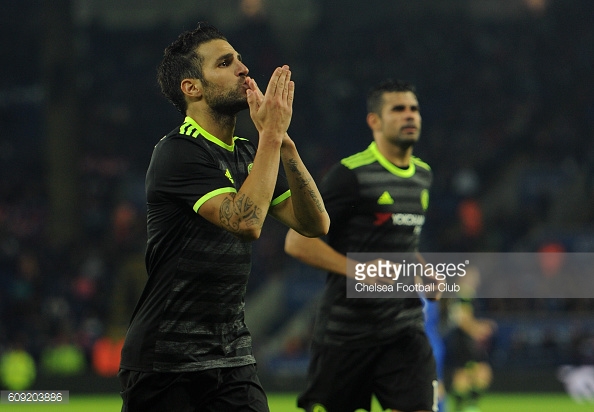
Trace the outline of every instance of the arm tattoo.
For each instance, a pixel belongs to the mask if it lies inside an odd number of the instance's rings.
[[[299,170],[297,161],[294,159],[288,159],[288,165],[289,169],[295,176],[299,184],[299,189],[304,189],[309,195],[312,199],[316,206],[319,212],[324,212],[324,208],[320,200],[313,189],[310,187],[311,177],[303,176],[303,173]]]
[[[306,188],[309,184],[311,179],[305,178],[299,169],[298,170],[298,165],[296,160],[294,159],[289,159],[288,162],[289,169],[296,177],[296,178],[299,183],[299,189]]]
[[[235,193],[233,193],[221,203],[219,216],[221,224],[233,233],[238,233],[240,230],[240,224],[245,221],[245,222],[248,227],[255,226],[262,226],[262,210],[248,197],[244,193],[237,198]]]
[[[228,228],[232,232],[237,233],[239,230],[239,221],[236,219],[234,219],[234,201],[235,193],[232,193],[230,198],[225,198],[221,204],[219,213],[220,217],[220,221],[223,226]]]

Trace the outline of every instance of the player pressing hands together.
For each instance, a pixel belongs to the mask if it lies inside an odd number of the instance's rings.
[[[250,333],[244,322],[244,299],[251,266],[251,242],[260,236],[265,217],[270,214],[304,236],[322,236],[329,230],[329,219],[319,192],[287,132],[291,119],[295,86],[288,65],[274,70],[264,95],[259,89],[241,58],[219,30],[201,22],[196,29],[182,33],[166,50],[158,70],[158,81],[162,92],[184,116],[183,122],[159,141],[155,146],[146,176],[148,242],[146,251],[147,283],[133,313],[122,352],[120,372],[122,411],[268,411],[267,399],[257,376]],[[260,136],[257,148],[248,140],[234,135],[237,113],[247,108]],[[286,177],[277,173],[282,160]]]

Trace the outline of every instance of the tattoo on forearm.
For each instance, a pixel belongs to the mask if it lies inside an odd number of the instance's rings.
[[[314,202],[319,212],[323,213],[325,210],[321,201],[315,192],[316,191],[309,189],[310,196]]]
[[[305,188],[305,187],[309,186],[311,179],[306,177],[307,176],[303,176],[302,172],[299,170],[297,161],[294,159],[289,159],[288,161],[288,165],[289,169],[295,176],[299,184],[299,189]]]
[[[324,208],[322,203],[315,190],[311,188],[310,183],[312,179],[310,176],[305,175],[299,170],[298,166],[298,162],[294,159],[289,159],[287,163],[289,169],[295,176],[299,184],[298,188],[306,191],[310,196],[319,212],[324,212]]]
[[[255,226],[262,226],[262,209],[257,206],[247,195],[241,194],[238,198],[234,192],[221,203],[219,216],[222,226],[226,227],[231,231],[235,233],[239,233],[241,223],[244,222],[248,227]]]

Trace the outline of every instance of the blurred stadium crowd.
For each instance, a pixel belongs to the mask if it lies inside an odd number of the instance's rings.
[[[58,348],[73,347],[81,357],[78,363],[108,376],[115,370],[99,351],[116,351],[146,276],[144,267],[145,225],[144,175],[154,143],[180,121],[179,115],[158,93],[154,71],[163,49],[182,28],[190,28],[200,19],[220,25],[262,88],[276,64],[290,63],[297,87],[294,115],[290,131],[315,176],[320,178],[330,165],[347,154],[366,147],[371,138],[365,123],[365,92],[369,86],[388,76],[416,83],[425,127],[415,153],[432,166],[435,176],[422,250],[440,252],[499,252],[552,250],[594,252],[594,51],[593,1],[587,0],[518,1],[521,5],[498,14],[464,7],[453,10],[407,5],[420,2],[364,2],[366,6],[329,0],[307,1],[305,10],[292,16],[299,26],[293,34],[278,16],[284,15],[254,1],[238,1],[229,16],[205,9],[180,22],[163,21],[132,27],[113,25],[91,18],[72,25],[74,68],[53,87],[74,90],[76,106],[76,161],[67,166],[78,188],[67,200],[73,203],[75,233],[65,242],[56,242],[47,227],[55,200],[48,188],[48,99],[44,84],[44,15],[31,13],[36,3],[31,0],[2,5],[0,30],[5,41],[1,48],[5,63],[0,70],[0,353],[24,348],[45,371],[61,373],[52,358]],[[588,324],[562,321],[563,334],[551,319],[580,319],[594,310],[594,300],[501,300],[481,302],[479,309],[493,317],[513,315],[521,333],[509,332],[502,362],[544,358],[557,363],[574,362],[576,353],[590,353],[594,345],[577,350],[594,332]],[[283,254],[284,227],[270,220],[267,231],[256,244],[249,299],[261,295],[271,304],[270,284],[277,291],[280,317],[254,329],[261,332],[261,351],[294,313],[308,307],[323,281],[322,274],[309,272]],[[303,332],[278,346],[286,358],[304,353],[309,336]],[[247,116],[239,117],[237,133],[253,139],[256,135]],[[543,317],[549,322],[545,328],[533,327]]]

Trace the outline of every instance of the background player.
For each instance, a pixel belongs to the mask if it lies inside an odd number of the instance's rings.
[[[285,246],[287,253],[307,264],[328,271],[326,285],[315,323],[307,387],[298,399],[298,406],[309,411],[346,412],[361,408],[369,410],[372,396],[376,396],[384,409],[403,411],[430,411],[436,407],[437,386],[434,357],[425,332],[421,300],[417,298],[346,298],[347,252],[416,252],[428,202],[428,192],[432,179],[432,173],[428,165],[413,156],[412,152],[421,132],[421,117],[417,97],[413,86],[407,83],[388,80],[371,89],[367,98],[367,123],[373,134],[373,141],[367,149],[346,158],[332,167],[323,180],[321,190],[332,221],[327,243],[318,238],[306,238],[291,230],[287,234]],[[392,219],[402,214],[413,218],[409,219]]]
[[[480,275],[476,268],[469,267],[463,280],[458,283],[461,288],[459,298],[447,299],[442,300],[447,307],[449,321],[453,326],[447,333],[445,338],[446,344],[446,366],[449,382],[448,394],[454,399],[454,412],[478,412],[479,399],[491,384],[493,376],[492,369],[488,361],[488,353],[487,349],[489,341],[496,329],[496,323],[489,319],[480,319],[475,316],[473,302]]]

